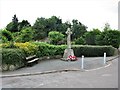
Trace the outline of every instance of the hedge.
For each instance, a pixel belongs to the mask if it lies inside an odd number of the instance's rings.
[[[34,42],[36,43],[32,43],[38,46],[38,50],[36,54],[37,54],[38,57],[49,56],[62,55],[63,55],[64,51],[66,47],[66,45],[51,45],[46,43],[40,42]]]
[[[98,46],[84,45],[76,45],[72,46],[72,47],[74,51],[74,53],[77,57],[81,57],[83,55],[87,57],[98,57],[103,56],[104,52],[106,52],[107,56],[113,56],[115,53],[116,49],[114,47],[110,46]]]
[[[31,55],[36,54],[37,50],[38,52],[38,47],[34,44],[29,42],[21,43],[17,43],[10,42],[1,44],[0,45],[1,48],[6,48],[11,49],[12,47],[12,49],[16,48],[17,49],[21,49],[24,53],[26,57]]]
[[[12,65],[13,65],[19,68],[20,67],[24,66],[25,62],[25,55],[23,51],[19,49],[7,49],[3,48],[2,51],[2,65],[9,65],[7,66]]]
[[[2,50],[2,65],[12,65],[17,66],[19,67],[24,66],[25,62],[25,57],[30,55],[34,55],[34,54],[38,56],[40,58],[46,56],[53,56],[53,57],[57,55],[59,55],[63,56],[64,52],[64,50],[65,50],[67,46],[65,45],[52,45],[45,43],[37,42],[34,42],[30,43],[18,43],[14,44],[16,48],[12,48],[12,49],[7,47],[6,49],[5,46]],[[96,57],[103,56],[103,53],[106,52],[107,54],[107,56],[113,56],[116,50],[114,47],[110,46],[98,46],[82,45],[73,45],[72,47],[74,51],[75,56],[80,57],[83,55],[86,57]]]
[[[98,46],[84,45],[73,45],[72,47],[74,51],[75,56],[80,57],[83,55],[87,57],[96,57],[103,56],[104,52],[108,53],[107,54],[107,56],[113,56],[116,50],[114,47],[110,46]],[[38,50],[37,55],[38,57],[47,56],[64,55],[62,54],[64,54],[64,50],[68,47],[65,45],[51,45],[46,43],[45,43],[38,42],[33,44],[36,44],[38,46]]]
[[[28,42],[24,43],[14,43],[14,47],[15,47],[24,51],[25,56],[27,56],[34,55],[34,54],[38,56],[38,57],[49,56],[62,55],[64,54],[64,50],[68,47],[65,45],[52,45],[42,42],[33,42],[29,43],[31,42]],[[83,55],[87,57],[96,57],[103,56],[103,53],[106,52],[107,54],[107,56],[113,56],[116,50],[114,47],[110,46],[100,46],[84,45],[72,45],[73,51],[74,49],[75,56],[80,57]],[[5,44],[6,47],[7,45],[7,48],[10,46]]]

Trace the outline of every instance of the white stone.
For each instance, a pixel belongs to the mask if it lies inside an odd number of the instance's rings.
[[[8,66],[9,65],[5,64],[3,65],[2,66],[2,70],[4,71],[8,70]]]
[[[9,68],[10,71],[12,71],[16,69],[15,65],[10,65]]]

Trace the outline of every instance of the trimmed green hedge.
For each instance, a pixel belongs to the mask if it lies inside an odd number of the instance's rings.
[[[53,57],[57,55],[63,56],[64,52],[64,50],[68,47],[65,45],[51,45],[46,43],[38,42],[32,42],[31,44],[27,43],[23,44],[19,43],[15,44],[15,47],[17,48],[3,48],[1,54],[2,52],[2,65],[8,65],[9,68],[10,65],[14,65],[14,66],[19,68],[20,67],[24,66],[26,62],[25,61],[26,54],[27,52],[27,56],[34,55],[34,54],[38,56],[40,58],[46,56],[51,56]],[[82,45],[73,45],[72,47],[74,51],[75,56],[80,57],[83,55],[86,57],[96,57],[103,56],[104,52],[108,53],[107,54],[107,56],[113,56],[116,50],[114,47],[110,46],[98,46]]]
[[[22,50],[23,51],[24,51],[25,56],[27,56],[34,55],[34,54],[38,56],[38,57],[49,56],[62,55],[64,54],[64,50],[68,47],[65,45],[52,45],[42,42],[30,42],[32,43],[27,42],[25,43],[15,43],[14,45],[14,49],[15,47]],[[83,55],[87,57],[96,57],[103,56],[103,53],[106,52],[107,54],[107,56],[111,56],[114,55],[114,54],[116,50],[114,47],[110,46],[100,46],[84,45],[72,45],[72,47],[76,56],[79,57],[81,57]],[[11,49],[9,51],[9,48],[8,48],[10,44],[4,44],[4,46],[7,46],[9,52]]]
[[[25,61],[25,55],[23,51],[19,49],[4,49],[6,48],[2,49],[2,65],[6,64],[9,65],[16,65],[14,66],[18,65],[20,67],[24,65]]]
[[[84,45],[73,45],[72,47],[74,51],[75,55],[75,56],[80,57],[83,55],[87,57],[96,57],[103,56],[104,52],[108,53],[107,54],[107,56],[113,56],[116,50],[114,47],[110,46],[98,46]],[[39,57],[48,56],[63,55],[64,54],[64,50],[68,47],[65,45],[51,45],[46,43],[36,42],[38,43],[33,43],[38,46],[37,56]]]
[[[38,42],[33,43],[38,46],[38,51],[36,52],[38,57],[49,56],[62,55],[63,55],[64,51],[66,47],[66,45],[51,45],[46,43]]]
[[[105,51],[107,55],[108,56],[113,56],[116,50],[114,47],[110,46],[97,46],[83,45],[85,46],[81,45],[82,46],[78,45],[76,45],[72,46],[72,47],[74,51],[74,53],[77,57],[81,57],[83,55],[87,57],[97,57],[105,55],[104,54]]]

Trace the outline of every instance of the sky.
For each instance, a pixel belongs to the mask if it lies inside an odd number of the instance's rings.
[[[32,26],[35,22],[35,21],[38,17],[42,17],[49,18],[54,15],[62,19],[64,21],[62,22],[69,21],[71,22],[74,19],[76,19],[88,27],[88,30],[92,30],[93,28],[97,28],[101,30],[104,28],[105,23],[109,23],[112,29],[118,29],[118,4],[119,0],[0,0],[0,28],[5,28],[5,27],[8,23],[12,21],[12,18],[14,14],[16,14],[18,18],[19,21],[26,20],[28,20],[31,24]]]

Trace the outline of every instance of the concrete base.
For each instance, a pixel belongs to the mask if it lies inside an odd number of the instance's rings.
[[[71,56],[69,55],[74,56],[74,54],[73,49],[65,49],[64,53],[63,58],[60,59],[65,60],[67,60],[68,56]]]

